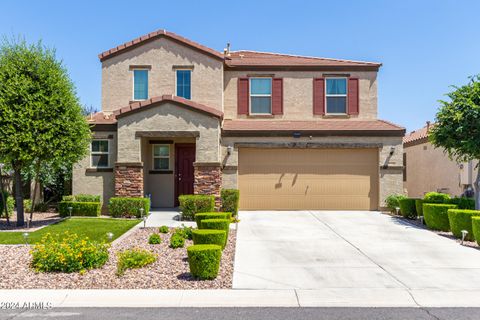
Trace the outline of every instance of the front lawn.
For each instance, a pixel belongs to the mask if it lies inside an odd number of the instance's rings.
[[[80,236],[88,236],[90,239],[98,241],[108,241],[106,234],[109,232],[113,233],[113,240],[117,238],[140,222],[140,220],[122,219],[98,218],[76,218],[74,217],[46,227],[36,231],[29,233],[29,242],[30,244],[38,242],[46,233],[57,234],[62,234],[66,231],[77,234]],[[0,244],[21,244],[25,243],[23,236],[23,232],[0,232]]]

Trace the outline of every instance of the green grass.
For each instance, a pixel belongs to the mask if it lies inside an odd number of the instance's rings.
[[[94,218],[76,218],[74,217],[46,227],[34,232],[31,232],[29,236],[29,243],[32,244],[38,242],[46,233],[57,234],[62,234],[66,231],[77,234],[80,236],[87,236],[91,239],[97,241],[108,241],[106,234],[111,231],[114,235],[112,240],[114,240],[140,222],[140,220],[124,219]],[[23,232],[0,232],[0,244],[21,244],[25,243],[23,236]]]

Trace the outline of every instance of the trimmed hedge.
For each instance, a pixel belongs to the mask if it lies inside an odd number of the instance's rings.
[[[423,216],[423,199],[415,199],[415,203],[416,211],[418,216]]]
[[[471,218],[472,222],[472,229],[474,237],[475,238],[478,245],[480,246],[480,217],[475,216]]]
[[[404,195],[400,194],[391,194],[393,195],[389,195],[385,200],[385,201],[387,208],[389,208],[392,213],[396,213],[396,208],[399,207],[399,200],[408,198]]]
[[[231,212],[233,217],[236,217],[238,213],[239,199],[239,190],[237,189],[222,189],[221,192],[221,196],[222,206],[221,210],[225,212]]]
[[[229,230],[230,220],[228,219],[208,219],[206,220],[202,220],[201,223],[201,229],[203,229],[224,230],[226,233],[226,241],[228,241]]]
[[[459,209],[448,209],[448,217],[451,231],[455,237],[459,238],[463,237],[461,231],[464,230],[469,231],[465,238],[467,240],[476,240],[472,228],[472,216],[480,216],[480,211],[473,210]]]
[[[182,195],[178,197],[179,201],[179,207],[182,214],[182,219],[185,220],[193,221],[196,213],[203,212],[212,212],[215,207],[215,197],[212,195]]]
[[[416,199],[412,198],[407,198],[405,199],[401,199],[399,200],[399,204],[401,215],[405,218],[411,219],[415,219],[417,216],[416,207],[415,203]]]
[[[435,192],[430,192],[424,195],[424,203],[449,203],[450,199],[450,197],[448,194]]]
[[[150,198],[141,198],[119,197],[111,197],[109,203],[108,207],[111,217],[133,217],[140,218],[141,214],[140,209],[143,208],[144,210],[144,215],[148,215],[150,207]]]
[[[204,213],[199,213],[195,214],[195,220],[198,228],[200,229],[201,227],[201,222],[202,220],[215,219],[228,219],[230,220],[232,216],[232,213],[228,212],[202,212]]]
[[[447,204],[423,203],[423,209],[424,219],[426,224],[429,229],[435,230],[446,231],[450,231],[450,225],[448,217],[448,213],[447,213],[449,209],[456,209],[457,205]]]
[[[475,199],[471,198],[461,197],[456,197],[451,199],[450,199],[448,203],[457,205],[459,209],[475,210]]]
[[[193,238],[193,241],[195,245],[200,244],[213,244],[218,245],[222,247],[222,250],[225,246],[227,241],[226,234],[227,233],[223,230],[202,229],[200,230],[194,230],[192,234]]]
[[[78,194],[74,196],[75,201],[80,202],[101,202],[101,197],[102,196],[98,195],[82,194]]]
[[[219,269],[222,252],[221,246],[217,245],[205,244],[201,244],[197,245],[193,245],[187,248],[188,260],[191,273],[193,277],[198,278],[204,280],[209,280],[214,279],[217,277]]]
[[[68,207],[72,207],[72,216],[100,216],[101,212],[101,203],[97,202],[81,202],[61,201],[58,205],[58,209],[60,217],[68,217],[70,214]]]

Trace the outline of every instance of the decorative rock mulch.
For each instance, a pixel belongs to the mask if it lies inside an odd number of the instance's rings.
[[[10,224],[7,225],[5,217],[0,219],[0,230],[5,231],[3,230],[16,231],[18,232],[23,231],[27,231],[32,232],[46,226],[59,221],[61,219],[57,212],[51,211],[53,212],[34,212],[32,222],[29,229],[25,227],[17,227],[16,224],[17,221],[16,212],[10,218]],[[30,213],[25,213],[25,221],[30,218]]]
[[[219,274],[215,280],[203,281],[193,279],[189,272],[186,248],[194,243],[187,239],[184,248],[173,249],[169,247],[169,241],[172,233],[160,235],[163,243],[156,245],[147,244],[149,235],[154,232],[158,233],[158,228],[135,229],[135,231],[127,237],[116,242],[111,246],[109,260],[102,268],[90,270],[84,274],[76,273],[37,273],[29,267],[31,257],[29,253],[30,247],[21,245],[17,246],[0,246],[0,289],[29,289],[34,288],[57,289],[223,289],[232,287],[233,269],[236,235],[236,230],[230,230],[228,243],[223,252]],[[157,255],[157,262],[139,269],[128,269],[122,277],[116,275],[116,252],[134,248],[141,248],[150,250]]]

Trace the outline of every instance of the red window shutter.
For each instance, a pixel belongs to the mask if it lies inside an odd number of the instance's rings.
[[[325,79],[323,78],[314,78],[313,81],[313,114],[316,115],[324,115],[325,113]]]
[[[357,78],[349,78],[348,81],[348,112],[346,112],[350,115],[358,115],[359,113],[359,79]]]
[[[272,114],[275,115],[279,115],[283,114],[283,79],[281,78],[273,78],[272,81]]]
[[[238,93],[237,98],[237,111],[239,115],[246,114],[250,113],[249,112],[249,78],[247,77],[239,77],[238,80],[237,89]]]

